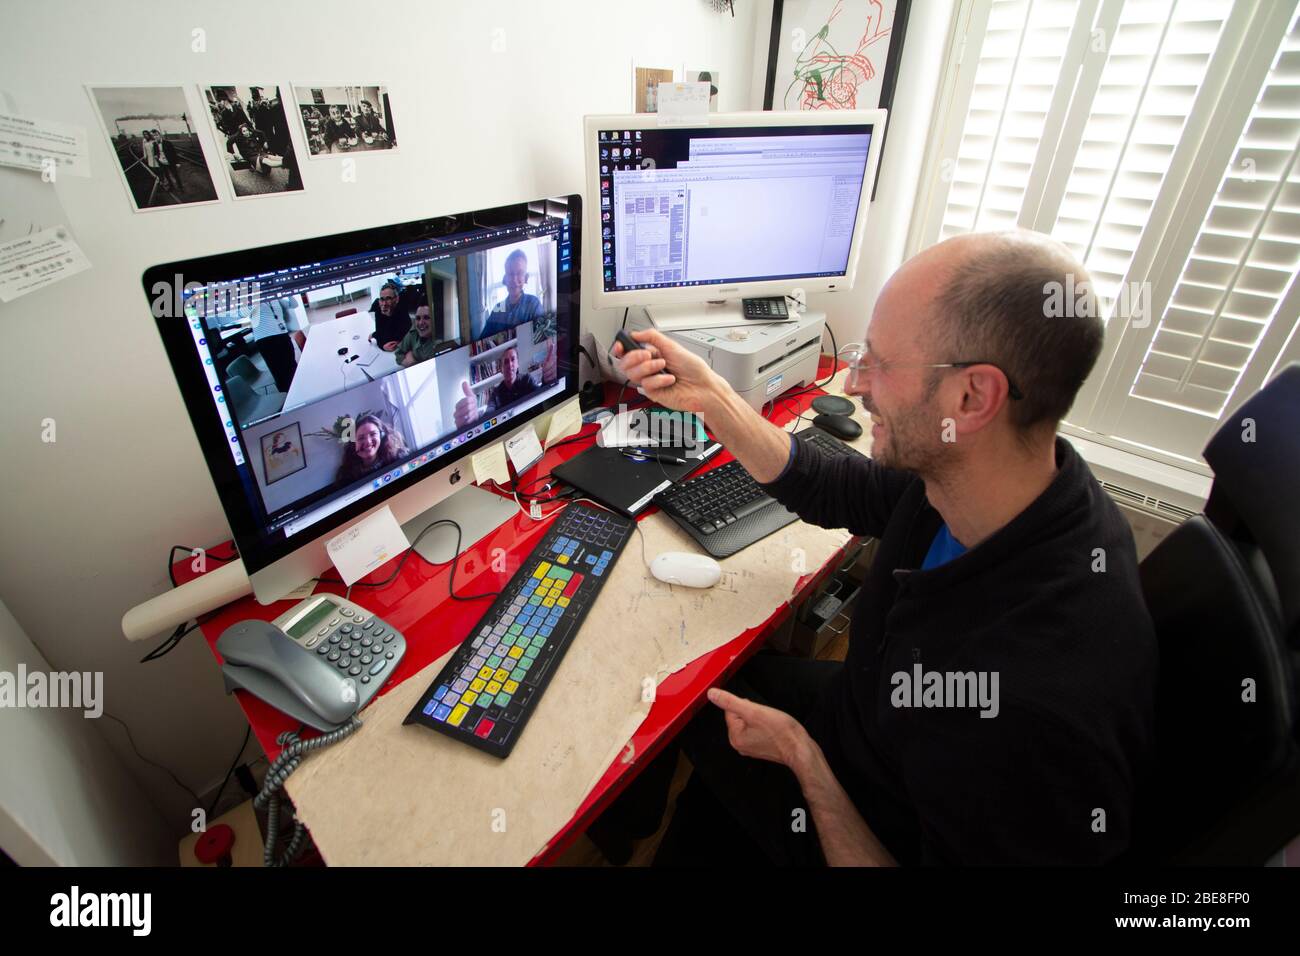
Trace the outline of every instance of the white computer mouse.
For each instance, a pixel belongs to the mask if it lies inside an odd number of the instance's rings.
[[[665,583],[698,588],[708,588],[714,586],[721,577],[721,567],[716,561],[705,555],[686,552],[665,552],[658,555],[651,563],[651,572],[655,578]]]

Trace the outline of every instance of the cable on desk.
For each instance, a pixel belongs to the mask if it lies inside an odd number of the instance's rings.
[[[287,779],[298,767],[307,754],[339,742],[352,734],[362,726],[362,722],[354,715],[343,726],[307,741],[301,740],[297,731],[285,732],[277,737],[277,743],[284,748],[268,769],[261,790],[254,799],[254,807],[260,809],[265,806],[267,811],[267,829],[264,847],[264,865],[268,867],[283,867],[289,865],[301,851],[306,835],[305,828],[290,808],[290,814],[293,830],[283,853],[277,857],[276,850],[279,837],[281,792]]]

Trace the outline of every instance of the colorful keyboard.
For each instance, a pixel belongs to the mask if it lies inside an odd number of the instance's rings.
[[[501,758],[509,755],[577,630],[633,530],[633,522],[619,515],[574,503],[566,507],[548,531],[403,722],[425,725]]]

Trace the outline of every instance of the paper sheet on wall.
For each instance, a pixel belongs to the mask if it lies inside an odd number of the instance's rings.
[[[65,227],[58,226],[0,244],[0,302],[9,302],[90,268],[90,263]]]
[[[86,132],[83,127],[18,116],[0,111],[0,163],[49,175],[55,178],[64,174],[85,177],[90,176]]]
[[[709,118],[710,84],[706,82],[681,82],[679,83],[660,83],[658,91],[658,123],[662,126],[707,123]]]
[[[342,743],[311,756],[286,784],[318,848],[329,865],[522,865],[535,856],[569,820],[645,718],[651,705],[642,700],[643,679],[658,681],[765,620],[789,598],[798,579],[798,550],[805,567],[818,568],[849,540],[850,535],[797,522],[723,561],[723,578],[709,590],[672,587],[649,577],[637,541],[631,541],[573,642],[509,759],[502,761],[417,725],[403,726],[401,722],[447,658],[443,657],[383,696],[362,713],[363,728]],[[693,549],[693,542],[667,518],[658,513],[641,522],[647,553]]]

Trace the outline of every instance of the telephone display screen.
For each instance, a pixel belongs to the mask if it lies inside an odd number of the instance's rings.
[[[291,626],[287,632],[290,636],[296,639],[306,635],[328,620],[331,614],[335,613],[337,609],[330,601],[326,600],[320,603]]]

